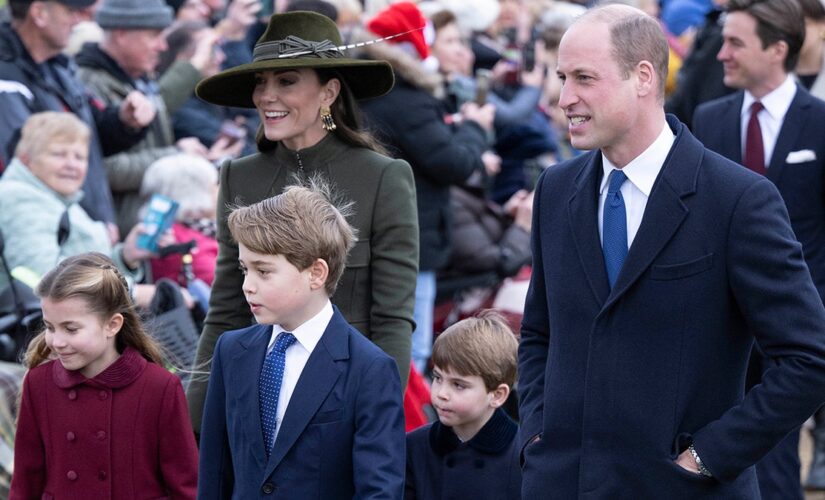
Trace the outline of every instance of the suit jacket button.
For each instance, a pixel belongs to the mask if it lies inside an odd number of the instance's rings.
[[[66,478],[72,481],[76,480],[78,477],[77,473],[75,471],[71,470],[67,473]]]
[[[275,491],[275,487],[273,484],[269,483],[265,483],[262,488],[262,492],[267,495],[271,494]]]
[[[71,400],[76,400],[77,396],[77,392],[74,390],[70,390],[68,393],[68,399]]]
[[[66,435],[67,440],[71,442],[72,441],[74,441],[76,437],[74,432],[68,431]]]

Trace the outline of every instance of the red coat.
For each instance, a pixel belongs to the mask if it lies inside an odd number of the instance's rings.
[[[128,347],[116,362],[93,379],[86,379],[81,373],[66,370],[59,362],[51,361],[29,371],[25,378],[15,443],[14,471],[9,499],[55,498],[78,499],[100,498],[113,499],[153,498],[195,499],[197,484],[197,450],[189,420],[186,402],[179,379],[160,366],[147,361],[136,351]]]
[[[180,243],[184,243],[194,239],[197,245],[192,251],[192,269],[195,276],[211,286],[213,282],[218,252],[218,243],[215,238],[207,236],[196,230],[176,222],[172,227],[176,241]],[[161,258],[160,257],[151,259],[152,278],[156,280],[163,278],[168,278],[182,285],[186,285],[180,278],[182,267],[182,256],[178,254],[172,254]]]

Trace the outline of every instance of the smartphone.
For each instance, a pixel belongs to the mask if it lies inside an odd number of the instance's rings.
[[[275,0],[260,0],[261,8],[257,13],[258,18],[268,22],[270,17],[274,14],[275,6]]]
[[[244,127],[240,126],[232,120],[224,120],[220,128],[219,135],[223,137],[227,137],[233,143],[246,137],[246,130]]]
[[[147,210],[143,220],[144,228],[144,232],[139,235],[136,243],[138,247],[154,252],[157,251],[159,237],[173,225],[179,204],[170,198],[157,194],[153,194],[147,206]]]
[[[487,100],[487,95],[489,91],[491,71],[487,69],[478,69],[475,76],[476,84],[475,103],[480,106],[486,105]]]
[[[522,66],[523,70],[528,72],[532,71],[535,67],[535,55],[535,42],[529,42],[524,48],[522,52]]]

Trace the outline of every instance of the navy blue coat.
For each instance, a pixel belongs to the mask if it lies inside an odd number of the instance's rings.
[[[222,334],[215,348],[202,423],[198,491],[198,499],[311,498],[334,499],[399,499],[403,495],[405,446],[404,419],[399,375],[394,361],[346,322],[335,307],[334,315],[303,369],[282,421],[271,455],[267,460],[261,428],[258,398],[258,380],[272,330],[270,325],[258,325]]]
[[[654,185],[640,227],[613,289],[609,288],[597,226],[598,187],[602,173],[601,155],[598,150],[548,169],[538,183],[533,226],[533,273],[525,309],[519,355],[521,444],[540,434],[542,440],[523,447],[523,498],[703,498],[748,499],[759,498],[754,464],[821,404],[825,394],[825,309],[814,287],[780,195],[773,183],[704,148],[678,120],[667,116],[676,140]],[[744,376],[754,337],[766,354],[780,361],[764,375],[763,382],[744,395]],[[714,478],[706,478],[680,468],[673,460],[692,442]]]
[[[520,496],[521,478],[518,457],[517,426],[500,407],[477,434],[466,443],[462,443],[450,427],[445,426],[437,421],[429,425],[421,427],[407,434],[407,469],[404,500],[426,500],[503,500],[516,499]]]
[[[797,91],[785,117],[765,176],[776,185],[786,204],[795,235],[802,244],[805,258],[820,296],[825,298],[825,135],[825,102],[814,97],[798,85]],[[692,133],[708,148],[738,163],[742,163],[741,135],[741,112],[744,92],[739,92],[704,104],[696,110]],[[814,154],[800,153],[807,150]]]

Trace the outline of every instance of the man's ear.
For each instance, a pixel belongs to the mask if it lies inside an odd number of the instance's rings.
[[[510,393],[510,387],[506,384],[502,383],[492,391],[490,391],[491,396],[490,405],[494,408],[498,408],[502,406],[506,401]]]
[[[768,47],[768,49],[774,57],[777,60],[781,63],[784,69],[785,59],[787,58],[789,47],[786,41],[780,40]]]
[[[325,287],[329,274],[329,268],[327,263],[324,259],[318,258],[309,266],[310,286],[312,290],[320,289]]]
[[[654,67],[649,61],[643,60],[638,63],[636,69],[637,79],[637,87],[639,96],[645,96],[651,93],[657,93],[657,87],[656,83],[657,77]]]

